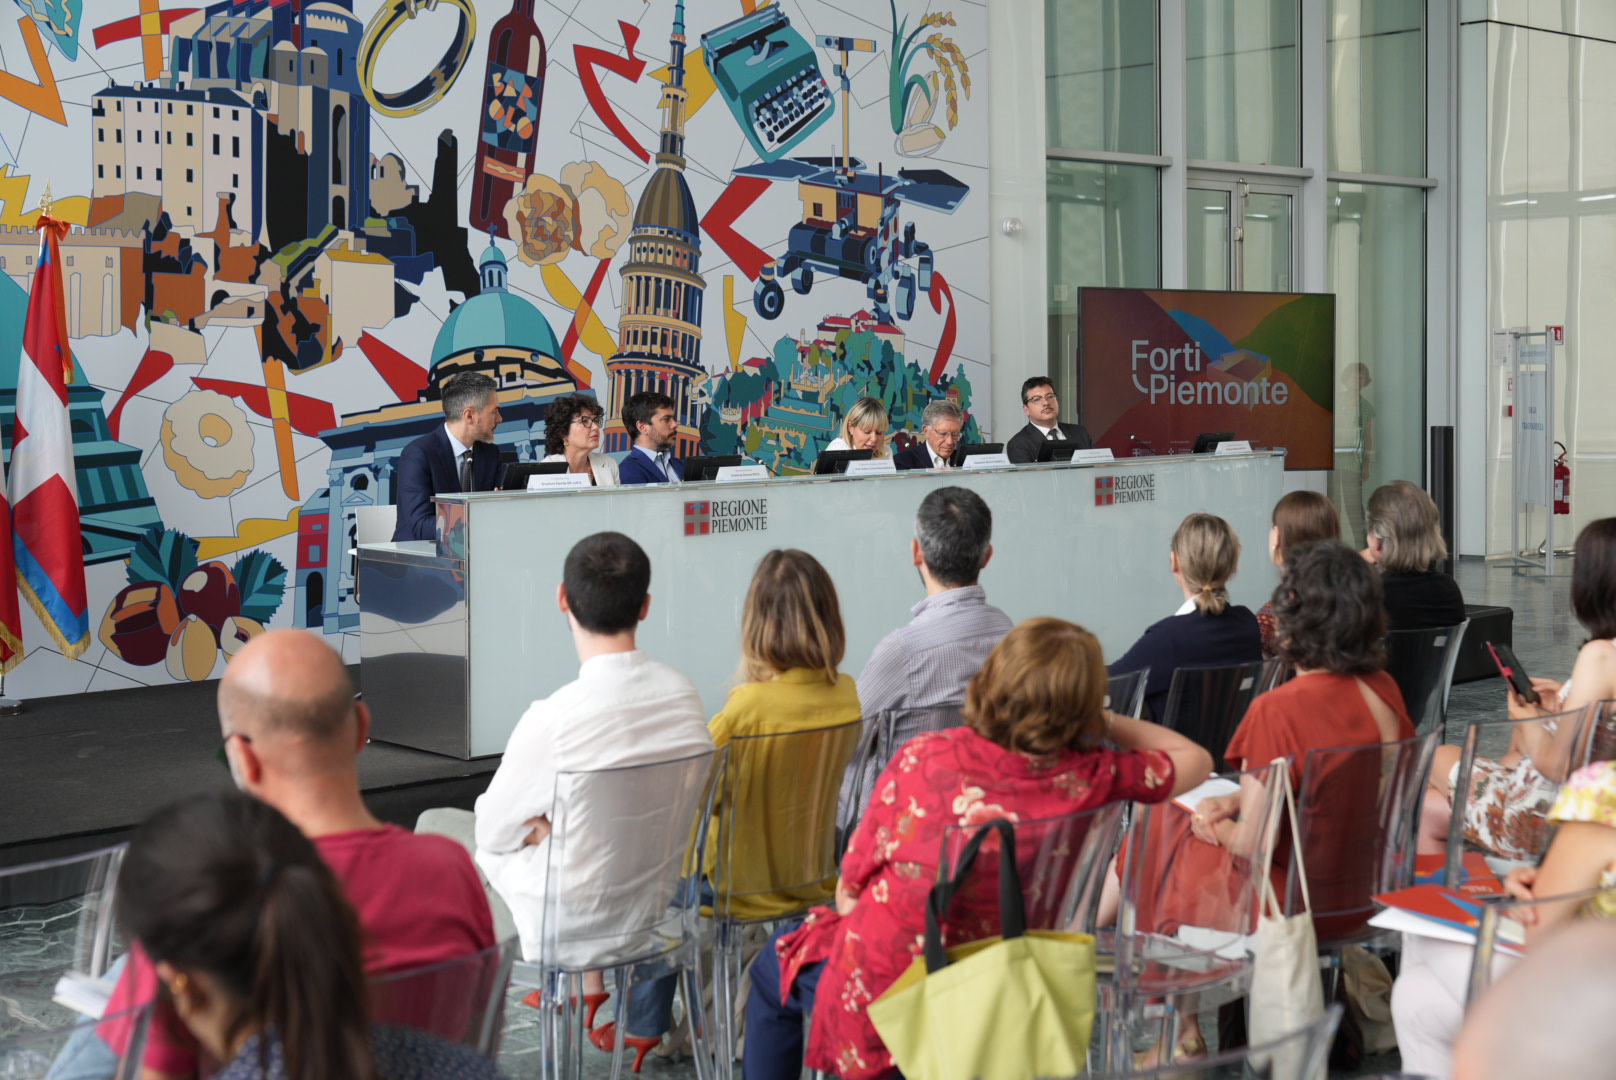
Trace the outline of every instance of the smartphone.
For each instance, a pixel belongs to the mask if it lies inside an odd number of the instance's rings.
[[[1487,647],[1500,673],[1510,684],[1516,693],[1523,701],[1535,705],[1541,705],[1541,699],[1533,687],[1523,667],[1508,645],[1487,642]]]

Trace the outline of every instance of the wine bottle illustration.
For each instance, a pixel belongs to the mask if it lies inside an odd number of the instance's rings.
[[[497,21],[490,34],[480,131],[469,212],[471,229],[513,239],[504,217],[505,204],[534,170],[547,57],[546,43],[534,19],[534,0],[513,0],[511,11]]]

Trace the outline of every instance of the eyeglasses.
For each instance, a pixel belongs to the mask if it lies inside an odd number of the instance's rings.
[[[598,428],[602,427],[602,421],[601,417],[583,416],[574,417],[573,423],[588,428]]]
[[[1034,395],[1027,398],[1027,404],[1040,404],[1046,402],[1053,403],[1057,403],[1057,396],[1053,393],[1043,395]]]

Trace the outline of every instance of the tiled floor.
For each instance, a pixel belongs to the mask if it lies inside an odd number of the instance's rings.
[[[1570,613],[1568,581],[1524,578],[1475,560],[1463,560],[1456,575],[1469,602],[1506,605],[1514,609],[1514,650],[1532,673],[1563,679],[1569,672],[1584,634]],[[20,916],[0,914],[0,1038],[63,1021],[69,1014],[49,1001],[50,986],[33,972],[63,966],[67,940],[74,927],[72,907],[59,905]],[[501,1065],[507,1077],[534,1077],[538,1071],[538,1013],[519,1002],[526,989],[513,989],[508,1003]],[[1449,741],[1455,741],[1467,717],[1503,715],[1503,690],[1496,679],[1455,686],[1450,699]],[[648,1058],[644,1074],[664,1080],[683,1080],[696,1074],[690,1061]],[[584,1049],[584,1075],[592,1080],[608,1074],[610,1057],[591,1048]],[[1363,1069],[1335,1076],[1366,1076],[1396,1069],[1397,1056],[1390,1053],[1366,1062]]]

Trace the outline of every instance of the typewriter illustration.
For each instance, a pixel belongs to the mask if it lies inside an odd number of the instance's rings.
[[[834,112],[834,99],[818,66],[816,51],[792,26],[777,4],[770,4],[702,35],[706,61],[719,91],[762,161],[772,162],[797,146]]]

